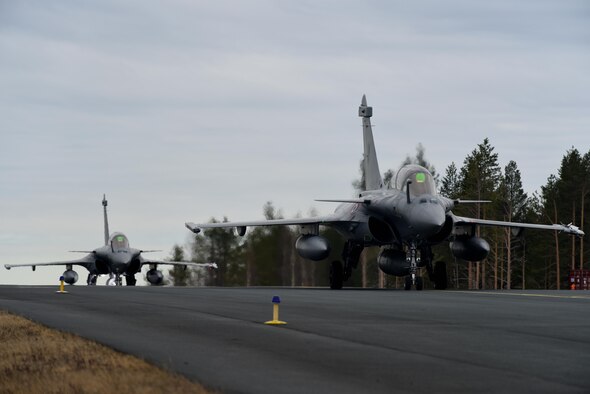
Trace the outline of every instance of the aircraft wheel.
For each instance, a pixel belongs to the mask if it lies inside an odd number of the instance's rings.
[[[415,287],[417,291],[423,290],[423,278],[419,276],[417,276],[415,282]]]
[[[341,261],[333,261],[330,266],[329,276],[330,286],[331,289],[342,289],[343,285],[343,267]]]
[[[404,290],[411,290],[412,286],[412,280],[411,276],[406,276],[405,279],[404,286]]]
[[[87,285],[91,286],[96,285],[97,277],[97,275],[95,274],[88,274],[87,283]]]
[[[447,279],[447,273],[446,264],[443,260],[435,263],[434,272],[435,281],[434,279],[435,289],[440,290],[445,290],[448,284]]]
[[[135,286],[136,284],[136,279],[134,275],[126,275],[126,285],[129,286]]]

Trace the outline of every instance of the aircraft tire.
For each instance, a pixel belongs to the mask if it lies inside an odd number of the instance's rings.
[[[93,274],[88,274],[87,283],[88,286],[95,286],[97,281],[97,275]]]
[[[126,285],[129,286],[135,286],[136,284],[136,279],[134,275],[126,275]]]
[[[404,286],[404,290],[409,291],[407,290],[411,290],[412,286],[412,280],[411,276],[406,276],[405,279]]]
[[[447,277],[447,273],[446,262],[442,261],[435,262],[434,273],[434,279],[435,277],[434,284],[436,290],[444,290],[448,287]]]
[[[416,290],[420,291],[423,290],[423,278],[419,276],[417,276],[415,282],[415,286]]]
[[[342,289],[343,285],[343,267],[341,261],[333,261],[330,266],[329,277],[330,284],[330,288],[336,290]]]

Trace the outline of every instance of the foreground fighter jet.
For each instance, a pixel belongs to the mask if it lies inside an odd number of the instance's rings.
[[[438,195],[432,174],[425,168],[414,164],[403,166],[394,178],[393,188],[389,189],[385,187],[379,170],[370,121],[373,108],[368,106],[364,95],[358,112],[363,122],[365,190],[355,199],[327,200],[316,200],[341,203],[331,215],[311,218],[196,224],[186,222],[186,227],[195,233],[208,228],[235,227],[239,235],[245,235],[247,226],[298,225],[301,233],[296,242],[296,249],[303,258],[319,261],[329,257],[330,247],[327,239],[319,234],[319,225],[328,226],[337,230],[346,240],[342,256],[343,261],[332,261],[330,268],[330,288],[341,289],[344,281],[350,278],[353,269],[357,267],[360,255],[364,247],[377,246],[382,249],[378,257],[378,266],[384,273],[397,276],[406,276],[405,289],[409,290],[413,286],[418,290],[423,289],[423,279],[416,274],[419,267],[425,267],[436,289],[444,289],[448,286],[445,262],[433,263],[432,245],[450,240],[450,248],[455,257],[469,261],[482,261],[489,253],[489,244],[483,239],[476,236],[476,225],[554,230],[582,237],[585,233],[574,225],[545,225],[485,220],[456,216],[451,211],[454,206],[463,203],[475,203],[484,201],[472,201],[452,200]]]
[[[151,251],[130,248],[128,239],[123,233],[115,232],[109,236],[106,195],[102,201],[104,213],[104,225],[105,245],[92,251],[76,251],[82,253],[88,253],[85,257],[76,260],[55,262],[24,264],[6,264],[4,268],[9,269],[16,267],[32,267],[33,271],[39,266],[65,265],[67,270],[63,273],[64,281],[69,284],[74,284],[78,279],[78,273],[71,268],[75,265],[82,266],[89,271],[87,285],[96,285],[98,275],[109,274],[107,285],[122,286],[122,276],[125,276],[127,286],[132,286],[136,284],[135,274],[141,271],[142,265],[149,264],[150,268],[146,276],[149,283],[153,285],[160,285],[163,281],[163,273],[156,268],[160,264],[200,267],[217,268],[215,263],[198,264],[193,262],[173,262],[149,259],[144,258],[141,254]]]

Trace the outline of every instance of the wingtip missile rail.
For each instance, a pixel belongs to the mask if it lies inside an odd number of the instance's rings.
[[[197,227],[195,223],[190,222],[186,222],[185,225],[185,227],[195,234],[199,234],[201,231],[202,230],[198,227]]]
[[[574,225],[571,223],[567,225],[560,225],[562,226],[562,230],[564,233],[574,235],[580,238],[584,237],[585,236],[585,232],[579,229],[579,227]]]

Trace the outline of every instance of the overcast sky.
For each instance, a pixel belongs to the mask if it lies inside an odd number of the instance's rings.
[[[67,250],[94,249],[103,243],[101,200],[103,192],[108,196],[111,230],[125,232],[133,247],[165,250],[153,256],[165,259],[174,243],[184,244],[190,235],[183,222],[201,222],[225,216],[232,220],[261,219],[263,204],[269,200],[287,216],[306,215],[313,206],[321,213],[330,213],[335,205],[312,202],[317,198],[350,198],[362,151],[361,129],[357,111],[363,92],[374,109],[374,134],[381,170],[397,169],[407,154],[414,154],[417,143],[425,145],[427,157],[441,173],[454,160],[459,167],[466,155],[488,136],[498,152],[501,166],[514,159],[521,170],[526,191],[535,192],[558,167],[563,156],[572,145],[585,153],[590,147],[590,5],[586,0],[470,1],[464,0],[434,1],[188,1],[18,1],[0,0],[0,263],[26,263],[76,258]],[[0,268],[0,283],[55,283],[64,268],[12,269]],[[82,268],[77,270],[83,283],[88,273]]]

